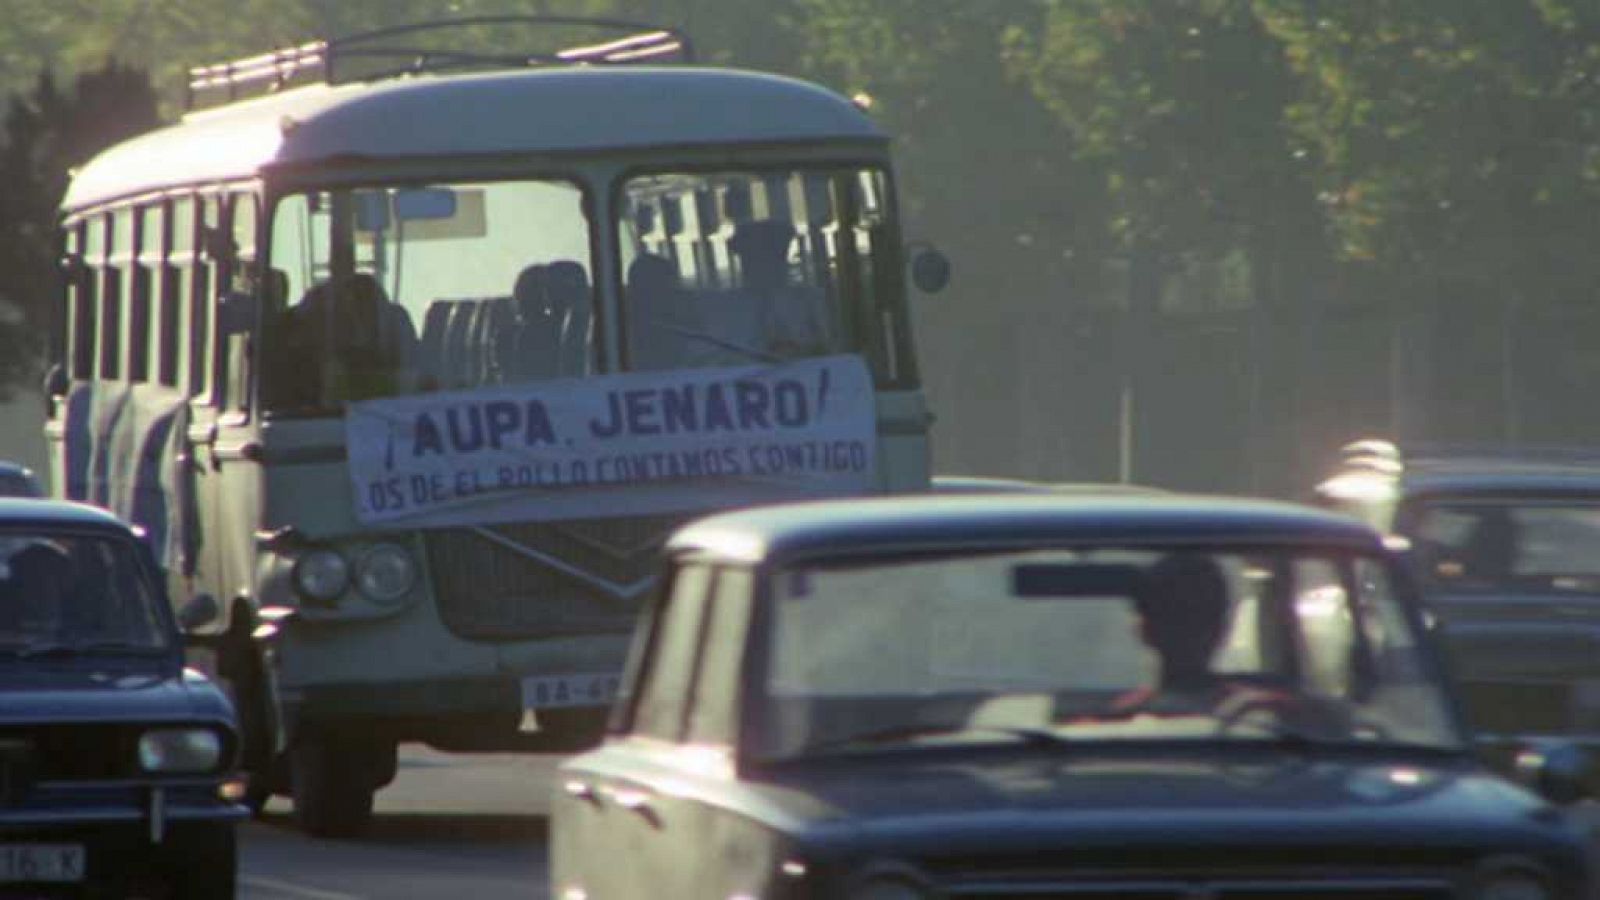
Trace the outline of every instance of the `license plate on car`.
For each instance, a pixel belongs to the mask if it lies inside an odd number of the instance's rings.
[[[557,676],[536,676],[524,677],[521,682],[522,705],[526,709],[542,709],[568,707],[608,705],[616,695],[619,676],[613,673]]]
[[[83,845],[71,844],[0,844],[0,883],[32,882],[37,883],[75,883],[85,880],[86,856]]]

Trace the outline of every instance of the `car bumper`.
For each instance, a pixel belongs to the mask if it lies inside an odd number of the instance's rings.
[[[235,851],[231,832],[249,813],[244,807],[215,798],[215,787],[187,789],[140,787],[111,789],[60,789],[40,785],[21,799],[0,806],[0,848],[11,850],[49,848],[53,854],[69,853],[81,868],[59,870],[49,882],[24,881],[18,871],[0,875],[0,895],[11,896],[8,891],[24,889],[31,895],[52,896],[54,891],[74,896],[87,889],[91,896],[121,896],[141,885],[171,883],[177,871],[196,866],[232,866]]]
[[[148,843],[160,843],[171,825],[203,823],[227,824],[247,819],[250,813],[244,806],[222,799],[217,785],[209,783],[177,786],[119,785],[115,787],[39,785],[18,799],[0,804],[0,840],[36,831],[78,828],[94,829],[128,827],[144,834]]]

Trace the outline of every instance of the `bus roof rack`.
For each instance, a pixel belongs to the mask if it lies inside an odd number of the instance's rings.
[[[431,20],[310,42],[227,62],[190,68],[185,97],[186,111],[274,92],[306,82],[334,84],[373,80],[427,72],[560,66],[609,65],[694,61],[691,39],[677,28],[616,19],[534,15],[503,15]],[[508,25],[555,32],[584,31],[598,36],[594,41],[548,49],[508,51],[481,49]],[[459,41],[452,43],[446,33],[455,30],[458,38],[478,42],[480,49],[468,49]],[[215,92],[225,92],[225,98],[202,104],[202,96],[215,96]]]

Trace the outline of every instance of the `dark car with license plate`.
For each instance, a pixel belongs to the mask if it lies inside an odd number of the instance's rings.
[[[1346,447],[1337,469],[1317,486],[1320,502],[1354,515],[1403,540],[1429,610],[1438,619],[1462,694],[1468,722],[1492,757],[1507,758],[1517,745],[1553,738],[1600,751],[1600,449],[1397,445],[1380,441],[1360,441]]]
[[[553,897],[988,898],[1580,898],[1589,889],[1584,844],[1561,804],[1575,798],[1572,769],[1560,754],[1524,756],[1526,788],[1486,771],[1472,753],[1406,570],[1373,530],[1338,514],[1285,504],[1176,495],[970,494],[773,506],[700,520],[670,539],[661,591],[641,624],[605,742],[561,766],[551,814],[551,884]]]
[[[108,513],[86,506],[46,500],[0,499],[0,896],[48,896],[222,898],[235,896],[235,824],[248,813],[228,797],[239,792],[230,777],[237,744],[235,719],[224,693],[185,665],[179,629],[151,551],[133,530]],[[205,600],[185,614],[203,615]]]

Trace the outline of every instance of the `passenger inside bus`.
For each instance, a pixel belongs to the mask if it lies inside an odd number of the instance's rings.
[[[324,281],[312,287],[285,316],[280,367],[281,404],[293,407],[316,407],[408,392],[416,388],[419,339],[408,312],[389,300],[373,275],[357,272],[341,283]]]
[[[564,377],[579,377],[588,374],[588,350],[592,318],[589,278],[583,266],[569,259],[528,265],[518,274],[509,303],[502,309],[490,300],[490,332],[485,336],[490,354],[495,360],[498,379],[508,384]]]
[[[692,294],[682,288],[675,264],[667,258],[644,252],[629,265],[627,281],[628,321],[633,327],[631,334],[631,367],[636,370],[655,370],[692,367],[704,356],[704,348],[694,337],[705,331]]]
[[[551,316],[558,326],[558,372],[561,377],[580,377],[588,374],[588,349],[592,317],[591,308],[591,291],[587,272],[581,264],[571,260],[554,260],[547,267],[548,304]]]
[[[815,287],[791,283],[789,275],[789,252],[796,236],[795,228],[787,222],[776,220],[745,220],[738,223],[727,247],[739,260],[742,290],[747,302],[741,316],[739,343],[780,359],[826,354],[833,345],[822,292]]]
[[[548,266],[541,264],[530,264],[519,273],[512,290],[512,318],[507,327],[511,330],[505,343],[506,352],[501,371],[506,383],[519,383],[549,379],[558,376],[560,361],[560,326],[551,309]]]

